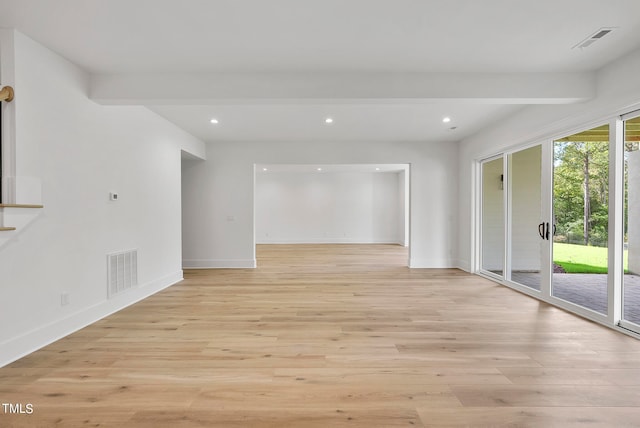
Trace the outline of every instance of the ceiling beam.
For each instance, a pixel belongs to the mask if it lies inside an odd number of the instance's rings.
[[[457,102],[503,104],[564,104],[584,101],[595,97],[595,75],[591,73],[194,73],[159,73],[155,74],[96,74],[91,76],[90,97],[98,103],[113,105],[178,105],[201,104],[257,103],[390,103]]]

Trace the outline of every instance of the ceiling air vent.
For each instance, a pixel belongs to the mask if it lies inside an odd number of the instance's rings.
[[[578,48],[582,49],[587,47],[591,45],[597,41],[601,39],[613,31],[616,27],[604,27],[599,29],[594,33],[571,48],[573,49]]]

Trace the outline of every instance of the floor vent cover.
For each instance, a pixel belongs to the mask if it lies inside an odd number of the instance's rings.
[[[137,285],[137,250],[131,250],[122,252],[112,253],[107,255],[108,269],[108,297],[110,298]]]

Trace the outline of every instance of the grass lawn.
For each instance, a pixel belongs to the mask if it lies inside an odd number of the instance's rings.
[[[607,273],[608,248],[559,243],[553,243],[553,258],[555,263],[563,267],[567,273]],[[624,251],[624,268],[626,272],[628,268],[628,252]]]

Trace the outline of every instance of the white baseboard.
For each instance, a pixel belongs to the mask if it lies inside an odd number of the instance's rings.
[[[55,321],[0,344],[0,348],[3,352],[0,358],[0,368],[66,336],[148,297],[182,280],[183,276],[182,270],[174,273],[150,282],[146,284],[132,288],[110,299],[81,310],[62,319]]]
[[[409,262],[409,267],[412,268],[458,268],[456,261],[452,259],[423,259],[411,258]]]
[[[350,239],[351,238],[328,238],[326,239],[317,239],[295,240],[264,239],[256,242],[258,245],[263,244],[267,245],[278,244],[285,244],[283,245],[292,244],[379,244],[400,245],[404,246],[404,244],[399,242],[396,239],[382,240]]]
[[[233,268],[239,269],[244,268],[257,268],[257,263],[256,259],[214,259],[208,260],[198,259],[196,260],[183,260],[183,269],[210,269]]]
[[[472,271],[470,263],[467,261],[458,260],[456,266],[457,264],[457,268],[464,271],[468,273],[471,273]]]

